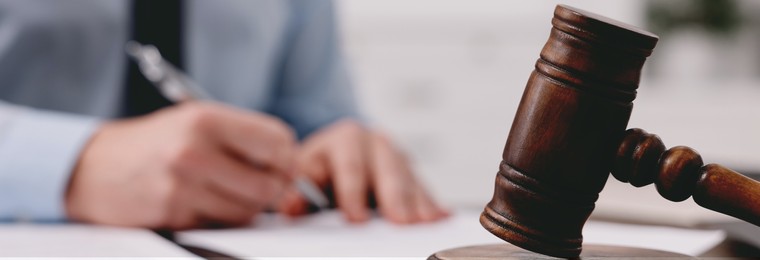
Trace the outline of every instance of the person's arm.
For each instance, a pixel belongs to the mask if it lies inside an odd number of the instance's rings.
[[[332,2],[328,0],[309,0],[305,1],[293,1],[292,21],[283,59],[272,112],[281,117],[294,126],[303,141],[296,163],[297,172],[308,176],[321,186],[334,192],[337,205],[349,221],[362,221],[369,218],[369,196],[372,191],[381,215],[396,223],[410,223],[440,219],[446,215],[416,178],[406,158],[386,136],[366,127],[360,122],[351,87],[338,43]],[[305,199],[292,190],[281,203],[278,210],[293,215],[304,214],[306,207]]]
[[[7,221],[12,220],[55,221],[65,219],[64,198],[70,174],[77,161],[80,151],[98,124],[96,119],[77,115],[39,110],[14,105],[0,101],[0,219]]]

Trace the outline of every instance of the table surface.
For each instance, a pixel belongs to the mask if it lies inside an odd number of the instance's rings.
[[[507,244],[483,230],[476,221],[477,212],[456,211],[455,217],[443,222],[417,226],[396,226],[377,219],[363,226],[349,226],[335,213],[312,216],[299,220],[285,222],[273,215],[260,219],[258,226],[236,229],[214,230],[202,230],[175,233],[173,242],[148,230],[60,223],[56,224],[0,224],[0,257],[121,257],[170,257],[193,258],[191,252],[202,257],[239,257],[280,254],[291,257],[322,257],[328,260],[332,256],[342,256],[351,258],[377,256],[396,256],[411,259],[424,259],[433,252],[469,245],[494,244]],[[760,257],[760,249],[740,240],[742,236],[729,233],[728,240],[722,231],[705,231],[667,227],[629,225],[591,221],[583,232],[589,245],[610,242],[619,245],[645,247],[671,251],[688,250],[687,254],[712,257]],[[727,223],[719,227],[727,229],[746,231],[751,229],[740,223]],[[746,233],[743,238],[755,238],[754,233]],[[635,238],[629,241],[622,240],[618,237]],[[182,243],[181,247],[174,245],[175,240]],[[707,243],[701,246],[693,247],[698,243]]]
[[[407,257],[415,259],[424,259],[432,253],[449,248],[483,244],[501,244],[506,243],[482,229],[478,221],[479,211],[469,210],[457,210],[449,219],[434,223],[410,226],[397,226],[376,218],[362,225],[354,225],[346,223],[337,212],[328,212],[323,214],[292,220],[275,215],[265,215],[258,217],[256,225],[236,229],[214,230],[199,230],[179,232],[176,237],[180,243],[200,247],[229,255],[245,257]],[[726,238],[725,232],[718,230],[696,230],[661,226],[635,225],[594,221],[589,221],[584,228],[584,242],[589,245],[594,244],[626,246],[656,249],[691,255],[699,255],[708,251]]]

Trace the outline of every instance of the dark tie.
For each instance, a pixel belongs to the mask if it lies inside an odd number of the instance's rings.
[[[132,22],[131,39],[144,44],[152,44],[158,48],[165,59],[179,68],[183,66],[181,41],[182,37],[182,0],[134,0],[132,7]],[[142,76],[135,62],[129,61],[127,76],[125,87],[123,110],[123,116],[128,117],[143,115],[167,106],[171,105],[170,101],[163,97],[153,85]]]

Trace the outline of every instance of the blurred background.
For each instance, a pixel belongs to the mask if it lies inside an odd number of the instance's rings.
[[[414,160],[418,172],[434,194],[448,206],[481,208],[490,200],[495,176],[505,141],[524,87],[549,33],[555,1],[449,0],[338,0],[337,5],[346,53],[351,65],[359,99],[371,122],[380,126],[393,136]],[[747,173],[760,173],[760,157],[755,149],[760,146],[760,1],[750,0],[603,1],[605,0],[561,2],[650,30],[660,36],[660,42],[647,63],[629,127],[640,127],[661,137],[667,146],[688,145],[700,152],[706,162],[716,162]],[[692,201],[673,203],[659,197],[653,186],[637,189],[610,178],[593,217],[690,226],[731,219],[700,208]]]

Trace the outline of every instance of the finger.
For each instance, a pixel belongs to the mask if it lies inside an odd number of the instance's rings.
[[[329,165],[324,148],[321,144],[324,139],[320,138],[309,138],[299,150],[295,166],[295,174],[300,175],[300,177],[309,180],[317,186],[323,194],[325,190],[330,184]],[[300,215],[308,212],[310,203],[314,203],[306,198],[306,195],[301,190],[294,186],[292,190],[286,197],[286,202],[289,207],[287,211],[290,215]],[[321,135],[320,132],[315,135]]]
[[[369,217],[367,200],[369,181],[363,148],[365,140],[361,133],[357,133],[351,142],[347,142],[346,145],[337,147],[329,152],[329,160],[333,174],[333,187],[335,191],[338,206],[345,216],[350,221],[366,221]]]
[[[210,121],[210,134],[225,147],[242,158],[263,168],[272,169],[276,172],[289,173],[292,167],[296,143],[294,131],[286,124],[279,119],[263,114],[220,105],[209,105],[214,106]]]
[[[323,143],[324,139],[319,136],[312,136],[297,150],[297,158],[295,164],[295,171],[296,173],[307,177],[320,187],[328,186],[330,181],[329,169],[330,163],[327,157],[328,153],[325,149]],[[318,133],[314,135],[322,135],[322,133]]]
[[[409,190],[413,191],[413,195],[412,203],[410,203],[411,210],[415,212],[414,216],[411,220],[411,222],[426,222],[440,219],[446,216],[447,212],[438,205],[430,195],[430,194],[420,182],[415,178],[409,165],[404,158],[399,155],[397,155],[399,159],[402,163],[398,164],[404,175],[412,179]]]
[[[441,219],[447,216],[449,214],[437,204],[423,187],[419,186],[416,188],[415,201],[414,206],[418,217],[417,221],[427,222]]]
[[[200,186],[195,189],[192,197],[194,202],[194,208],[199,219],[202,219],[204,223],[200,224],[221,224],[225,226],[238,226],[245,225],[251,222],[255,213],[259,212],[261,208],[250,204],[232,200],[208,186]]]
[[[200,220],[191,204],[194,203],[190,200],[185,198],[181,198],[175,203],[171,204],[167,210],[168,214],[165,221],[162,226],[157,228],[167,228],[171,230],[184,230],[193,228],[198,227]]]
[[[166,227],[172,230],[185,230],[194,228],[199,227],[200,220],[195,212],[189,207],[184,207],[186,208],[174,212],[171,214],[175,214],[167,224],[166,222]]]
[[[287,190],[278,203],[277,207],[277,211],[283,214],[290,216],[298,216],[306,214],[308,211],[308,202],[293,185],[292,187]]]
[[[391,146],[389,141],[383,136],[376,134],[372,134],[371,139],[371,163],[372,177],[374,178],[376,194],[380,210],[383,216],[389,220],[396,223],[410,223],[417,220],[417,212],[415,208],[416,202],[415,192],[416,182],[412,176],[407,163],[399,153]]]
[[[265,171],[251,166],[251,165],[221,151],[214,151],[212,150],[204,153],[204,160],[207,163],[195,163],[192,168],[187,170],[196,171],[195,175],[213,189],[232,200],[251,205],[257,205],[261,207],[268,205],[284,191],[287,179],[274,173]]]
[[[417,218],[415,207],[416,199],[412,192],[404,188],[399,188],[399,186],[403,186],[405,184],[378,184],[378,194],[375,195],[378,197],[378,206],[383,217],[395,223],[403,224],[415,222]]]

